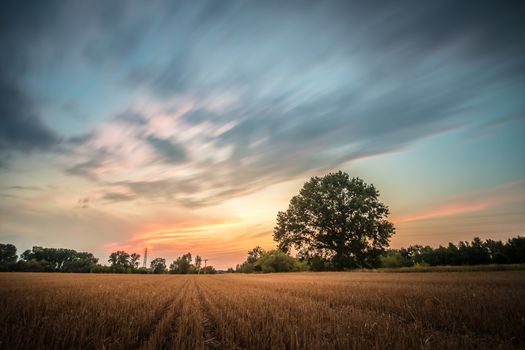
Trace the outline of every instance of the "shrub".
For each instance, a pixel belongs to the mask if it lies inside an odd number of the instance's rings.
[[[303,271],[307,268],[307,264],[302,262],[297,259],[290,256],[283,252],[278,250],[274,250],[266,253],[261,256],[254,264],[254,268],[260,267],[261,272],[265,273],[274,272],[282,272]]]
[[[406,266],[404,264],[404,260],[402,256],[399,252],[395,251],[389,251],[388,253],[380,258],[381,262],[381,266],[387,268],[393,268]]]

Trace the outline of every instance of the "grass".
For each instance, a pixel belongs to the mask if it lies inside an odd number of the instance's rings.
[[[375,272],[343,273],[302,273],[251,275],[234,274],[224,275],[107,275],[7,273],[0,274],[0,349],[151,349],[166,348],[189,349],[361,349],[508,349],[525,347],[525,271],[499,271],[501,272],[400,274]]]
[[[501,271],[525,271],[525,264],[493,264],[489,265],[473,265],[451,266],[414,266],[410,267],[388,268],[382,268],[371,271],[380,272],[406,273],[415,272],[478,272]],[[370,270],[358,270],[363,271],[370,272]]]

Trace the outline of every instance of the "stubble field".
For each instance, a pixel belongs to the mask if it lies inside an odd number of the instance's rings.
[[[161,349],[394,349],[434,349],[438,348],[457,349],[481,348],[494,349],[525,348],[525,271],[508,271],[504,272],[442,273],[310,273],[255,275],[125,275],[0,273],[0,349]]]

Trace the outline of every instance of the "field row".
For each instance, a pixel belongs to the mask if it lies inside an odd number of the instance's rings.
[[[335,349],[438,348],[521,348],[525,346],[525,271],[504,272],[401,274],[371,273],[300,273],[294,274],[193,276],[38,274],[0,274],[0,348],[18,349],[51,348],[116,349],[157,349],[161,348],[198,349]]]

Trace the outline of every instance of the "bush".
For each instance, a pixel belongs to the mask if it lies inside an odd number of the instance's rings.
[[[91,268],[91,272],[94,273],[111,273],[111,267],[97,264]]]
[[[248,262],[244,262],[244,263],[240,265],[237,271],[237,272],[244,273],[251,273],[255,272],[254,264]]]
[[[290,256],[283,252],[278,250],[274,250],[264,254],[253,264],[255,268],[259,267],[261,272],[265,273],[276,272],[282,272],[303,271],[308,269],[307,264],[302,262],[297,259]]]
[[[390,268],[394,268],[401,267],[405,266],[403,257],[402,256],[399,252],[395,251],[389,251],[388,253],[380,258],[381,262],[381,267]]]

